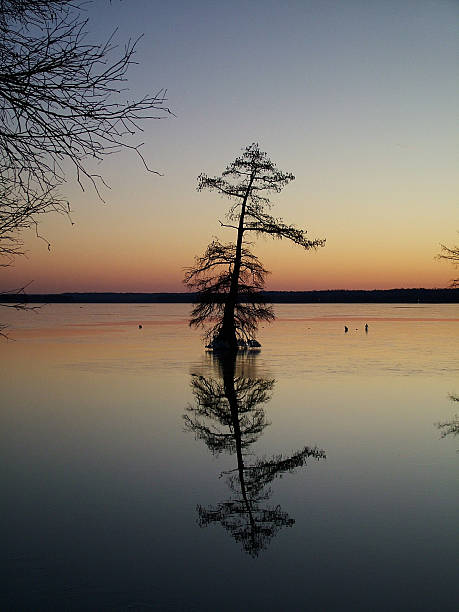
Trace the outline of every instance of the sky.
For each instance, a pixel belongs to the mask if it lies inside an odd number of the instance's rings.
[[[51,249],[32,232],[24,234],[27,255],[0,271],[0,291],[29,285],[28,292],[97,291],[183,291],[183,271],[214,237],[231,242],[233,233],[220,227],[229,203],[212,192],[196,192],[198,174],[218,175],[245,147],[257,141],[281,170],[292,172],[297,178],[272,199],[274,215],[308,230],[308,238],[326,238],[326,246],[310,253],[290,243],[258,239],[253,248],[271,274],[266,285],[273,290],[362,289],[409,287],[445,287],[457,274],[449,264],[435,259],[441,244],[457,245],[459,228],[457,123],[458,93],[457,75],[459,4],[452,0],[315,0],[177,1],[166,3],[136,0],[112,1],[98,0],[88,7],[89,36],[102,41],[117,27],[116,40],[122,43],[143,33],[128,81],[130,98],[167,88],[168,104],[175,116],[147,123],[139,137],[147,163],[162,175],[147,173],[137,157],[128,150],[110,158],[98,169],[110,185],[100,200],[89,184],[82,192],[71,169],[63,193],[71,201],[73,226],[64,216],[44,217],[39,231],[51,244]]]

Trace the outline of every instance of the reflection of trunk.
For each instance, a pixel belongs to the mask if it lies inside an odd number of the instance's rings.
[[[221,340],[226,344],[229,349],[233,350],[237,350],[237,344],[235,318],[235,308],[238,298],[239,279],[240,273],[244,227],[244,220],[247,202],[255,176],[252,172],[241,207],[241,211],[239,219],[235,258],[231,278],[231,285],[225,305],[222,327],[219,335]]]
[[[244,467],[242,449],[242,438],[239,420],[239,408],[238,399],[234,383],[234,378],[236,363],[236,356],[234,355],[223,363],[224,390],[230,406],[232,423],[233,427],[238,467],[238,472],[242,495],[248,514],[252,530],[252,539],[254,539],[256,524],[253,516],[251,504],[247,496],[247,492],[244,475]]]

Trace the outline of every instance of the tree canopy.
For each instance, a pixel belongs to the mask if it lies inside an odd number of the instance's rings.
[[[193,309],[190,321],[190,326],[201,327],[206,327],[206,337],[209,341],[219,334],[224,316],[226,305],[226,300],[230,293],[237,247],[233,244],[222,244],[215,238],[208,246],[203,256],[195,258],[195,266],[187,270],[185,276],[185,283],[197,292],[198,300]],[[234,305],[234,325],[238,339],[247,340],[255,336],[260,321],[271,322],[274,318],[274,314],[271,304],[267,303],[262,291],[264,287],[267,272],[258,259],[245,245],[241,250],[238,289],[238,298]]]

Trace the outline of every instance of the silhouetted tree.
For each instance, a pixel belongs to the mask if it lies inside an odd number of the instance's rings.
[[[441,251],[439,255],[438,254],[438,259],[443,259],[452,262],[453,266],[457,268],[459,265],[459,246],[456,245],[452,247],[449,247],[445,245],[441,245]],[[451,280],[450,287],[459,287],[459,278]]]
[[[123,148],[133,149],[144,162],[139,145],[131,142],[130,137],[139,131],[141,122],[148,118],[158,118],[169,112],[165,105],[165,91],[128,101],[125,92],[126,71],[134,61],[137,41],[130,41],[118,52],[112,38],[101,44],[89,43],[86,32],[88,21],[81,16],[85,3],[77,0],[0,0],[0,148],[0,265],[8,265],[15,256],[22,253],[21,230],[37,225],[40,216],[51,211],[68,214],[71,205],[59,194],[59,187],[66,179],[69,167],[73,166],[77,180],[88,179],[97,190],[104,179],[90,170],[86,162],[88,158],[97,161]]]
[[[198,506],[198,522],[201,528],[217,521],[241,544],[246,552],[255,558],[283,526],[293,526],[295,521],[278,506],[265,505],[271,494],[270,484],[274,479],[305,465],[307,458],[325,459],[325,452],[315,447],[306,447],[285,458],[281,454],[268,458],[256,458],[249,463],[246,457],[251,455],[249,448],[259,437],[268,424],[261,404],[269,401],[275,381],[261,377],[250,377],[241,372],[237,372],[237,359],[239,367],[247,359],[247,355],[237,357],[234,353],[215,360],[219,376],[217,379],[200,375],[192,375],[191,385],[197,404],[188,406],[187,413],[184,417],[186,429],[194,433],[197,439],[203,440],[213,454],[224,452],[236,454],[237,468],[225,473],[227,484],[232,493],[231,499],[210,507]]]
[[[273,319],[273,312],[262,303],[260,292],[263,287],[266,272],[244,243],[246,234],[252,232],[256,235],[266,235],[273,238],[290,240],[307,250],[323,246],[325,240],[310,240],[306,238],[306,231],[284,223],[282,219],[267,214],[271,204],[268,196],[272,193],[278,193],[295,177],[291,174],[280,171],[256,143],[243,149],[242,155],[229,165],[219,177],[212,177],[202,174],[198,177],[198,192],[207,189],[215,191],[231,201],[226,223],[220,222],[222,227],[231,228],[237,232],[234,244],[222,245],[217,240],[211,243],[203,257],[197,258],[194,266],[186,271],[185,282],[190,288],[197,290],[197,304],[192,314],[190,325],[202,326],[209,321],[220,348],[237,349],[237,340],[256,332],[258,321]],[[238,303],[247,302],[264,306],[261,310],[254,308],[242,321],[238,319]],[[255,262],[257,266],[255,272],[249,267]],[[249,298],[255,294],[258,300],[251,302]],[[214,263],[217,258],[218,265]]]

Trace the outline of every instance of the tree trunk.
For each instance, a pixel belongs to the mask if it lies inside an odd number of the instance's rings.
[[[234,354],[223,360],[223,375],[225,396],[227,397],[231,412],[231,417],[236,448],[236,452],[238,468],[238,473],[242,495],[247,511],[251,528],[251,533],[252,545],[255,545],[254,537],[256,530],[256,524],[253,515],[251,503],[248,497],[245,481],[243,453],[242,452],[242,436],[240,427],[239,412],[239,400],[235,388],[236,355]]]
[[[243,235],[244,231],[244,220],[247,202],[256,173],[252,172],[242,204],[239,220],[235,257],[231,280],[230,290],[225,305],[222,326],[219,335],[219,340],[230,350],[236,351],[238,347],[237,343],[235,319],[234,314],[238,297],[239,279],[241,263]]]

